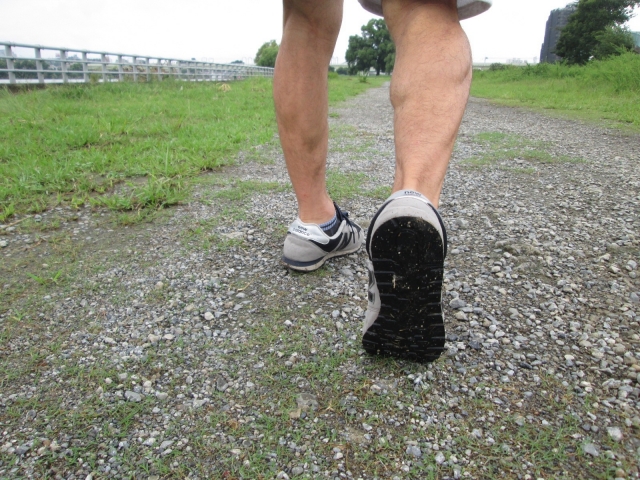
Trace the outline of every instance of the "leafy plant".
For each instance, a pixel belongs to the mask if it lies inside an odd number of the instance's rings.
[[[27,272],[27,276],[29,277],[41,285],[46,285],[52,283],[57,284],[60,278],[62,273],[62,269],[56,271],[52,276],[48,277],[35,275]]]

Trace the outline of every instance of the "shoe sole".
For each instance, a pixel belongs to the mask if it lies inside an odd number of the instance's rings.
[[[355,247],[351,249],[346,251],[332,252],[321,258],[319,260],[308,265],[306,263],[301,265],[300,262],[295,262],[290,260],[283,256],[281,259],[282,263],[294,270],[299,271],[307,272],[316,270],[320,268],[328,259],[348,255],[357,251],[361,246],[362,242]],[[297,265],[293,263],[299,263]]]
[[[370,250],[381,306],[379,315],[363,336],[363,347],[368,353],[376,355],[387,355],[422,363],[431,362],[439,358],[444,349],[445,335],[441,303],[441,298],[444,262],[443,241],[438,230],[426,220],[417,217],[403,216],[390,219],[378,227],[370,243]]]

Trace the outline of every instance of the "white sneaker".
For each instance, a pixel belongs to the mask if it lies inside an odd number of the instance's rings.
[[[352,253],[358,250],[363,242],[362,228],[348,218],[348,213],[344,212],[334,203],[337,220],[340,226],[335,234],[330,237],[316,224],[303,223],[298,217],[290,226],[284,244],[282,261],[291,268],[300,271],[312,271],[321,267],[327,259]]]

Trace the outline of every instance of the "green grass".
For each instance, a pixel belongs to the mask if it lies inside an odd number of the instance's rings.
[[[0,89],[0,221],[6,221],[15,215],[40,212],[56,205],[78,206],[87,203],[121,212],[133,212],[124,216],[123,224],[147,217],[146,212],[176,204],[188,198],[192,179],[203,173],[234,162],[238,152],[271,141],[276,131],[271,79],[257,78],[230,84],[230,90],[215,83],[158,82],[60,86],[17,94]],[[388,77],[373,77],[364,84],[354,77],[338,77],[329,80],[329,101],[336,104],[373,86],[381,85]]]
[[[585,161],[580,158],[553,154],[548,151],[549,144],[539,141],[532,141],[518,135],[495,132],[483,132],[475,135],[474,140],[483,147],[483,153],[464,160],[463,164],[471,168],[478,168],[497,164],[501,164],[500,168],[519,173],[534,173],[536,169],[531,166],[518,166],[518,162],[526,161],[532,164],[539,163],[545,164],[558,163],[581,163]]]
[[[473,96],[493,99],[506,104],[553,110],[564,114],[590,120],[605,120],[619,126],[624,126],[634,131],[640,131],[640,55],[630,53],[602,61],[594,61],[584,66],[569,66],[558,64],[539,64],[534,66],[518,67],[505,66],[505,68],[491,71],[475,71],[471,92]]]
[[[338,170],[331,169],[327,171],[327,188],[330,196],[338,202],[342,202],[358,195],[361,195],[380,200],[386,199],[391,193],[391,187],[385,186],[380,186],[370,189],[363,188],[363,183],[365,183],[367,178],[367,174],[354,172],[345,173]]]

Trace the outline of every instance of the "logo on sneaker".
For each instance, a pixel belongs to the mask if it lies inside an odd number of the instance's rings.
[[[297,226],[293,228],[291,233],[293,233],[301,235],[308,237],[310,236],[309,232],[308,232],[307,228],[297,225],[299,226]]]
[[[404,193],[404,195],[413,196],[421,197],[422,195],[420,193],[413,191],[409,190],[405,190]]]
[[[319,247],[326,252],[331,252],[338,249],[342,249],[347,247],[351,241],[353,237],[353,232],[350,233],[344,232],[342,234],[330,239],[328,243],[322,244],[312,239],[310,239],[311,242]]]

